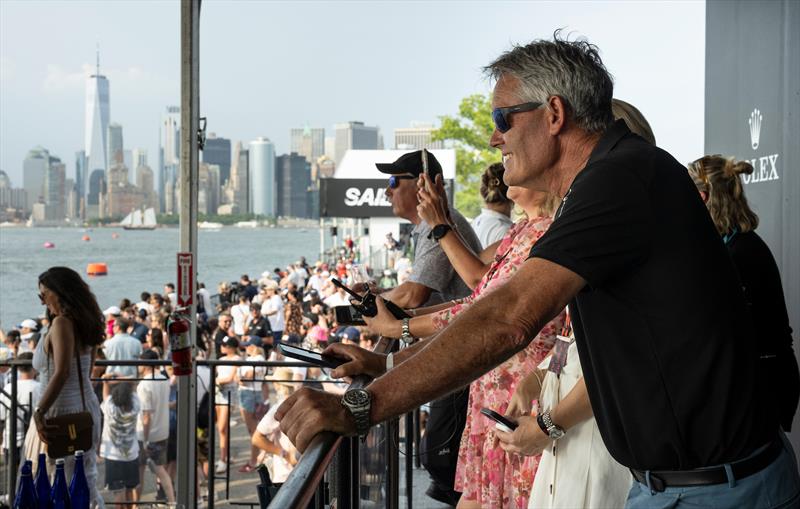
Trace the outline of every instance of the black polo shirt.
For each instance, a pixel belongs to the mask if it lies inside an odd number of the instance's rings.
[[[776,436],[777,418],[762,411],[756,387],[756,352],[743,294],[731,260],[685,168],[664,151],[633,135],[622,120],[608,130],[593,151],[585,168],[577,175],[549,231],[532,247],[531,256],[547,259],[580,275],[589,283],[570,304],[578,350],[595,418],[609,452],[620,464],[637,469],[691,469],[741,459]]]

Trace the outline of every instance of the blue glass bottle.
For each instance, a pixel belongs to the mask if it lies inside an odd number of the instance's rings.
[[[21,468],[20,480],[18,490],[13,505],[13,509],[36,509],[37,505],[36,494],[33,482],[32,473],[32,461],[26,461]]]
[[[36,477],[34,483],[39,509],[51,509],[52,505],[51,500],[51,486],[47,470],[47,457],[45,453],[40,453],[38,460],[38,464]]]
[[[52,489],[51,493],[52,509],[71,509],[70,499],[69,495],[63,458],[60,458],[55,461],[56,467],[56,472],[54,477]]]
[[[72,509],[89,509],[91,497],[90,491],[84,468],[84,452],[79,450],[75,452],[75,463],[73,476],[69,488],[69,493]]]

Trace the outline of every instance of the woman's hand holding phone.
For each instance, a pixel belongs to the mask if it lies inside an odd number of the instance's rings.
[[[501,448],[507,452],[528,456],[534,456],[540,454],[553,440],[543,432],[537,423],[535,418],[528,416],[522,416],[517,419],[518,427],[511,433],[495,429],[495,434],[499,441]]]
[[[422,173],[419,177],[418,184],[418,200],[417,213],[431,228],[439,224],[451,224],[448,202],[441,174],[436,176],[436,182],[432,182],[427,174]]]
[[[375,301],[377,312],[376,316],[370,317],[364,315],[363,318],[371,332],[393,338],[399,338],[402,334],[402,321],[395,318],[393,314],[389,311],[381,297],[376,296]]]
[[[386,356],[381,354],[377,354],[354,345],[347,345],[339,343],[334,343],[326,348],[321,354],[347,360],[342,364],[330,372],[333,378],[353,377],[364,374],[368,375],[374,378],[384,374],[386,370]]]

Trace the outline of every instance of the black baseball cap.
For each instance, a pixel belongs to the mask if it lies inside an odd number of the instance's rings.
[[[236,348],[238,348],[239,344],[239,341],[234,337],[225,336],[222,341],[221,344],[227,347]]]
[[[377,169],[383,173],[392,175],[407,174],[418,176],[423,172],[422,155],[422,150],[418,150],[401,155],[397,160],[392,163],[376,163]],[[434,155],[429,151],[427,151],[428,163],[429,169],[433,175],[442,174],[442,167]]]

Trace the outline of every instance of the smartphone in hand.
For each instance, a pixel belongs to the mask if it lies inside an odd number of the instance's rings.
[[[518,427],[518,423],[512,419],[504,416],[498,413],[493,410],[486,408],[482,408],[480,412],[485,416],[492,420],[496,422],[496,428],[502,431],[508,432],[512,432]]]

